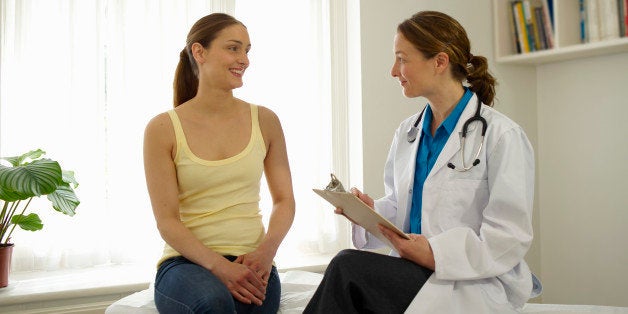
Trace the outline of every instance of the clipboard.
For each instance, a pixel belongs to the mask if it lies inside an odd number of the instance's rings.
[[[343,209],[343,213],[350,218],[356,223],[364,228],[381,241],[394,249],[394,247],[390,241],[381,233],[378,227],[378,223],[392,230],[405,239],[410,239],[408,235],[403,232],[392,223],[367,205],[354,195],[348,192],[340,191],[334,191],[318,189],[313,189],[314,192],[326,200],[331,204],[335,206]]]

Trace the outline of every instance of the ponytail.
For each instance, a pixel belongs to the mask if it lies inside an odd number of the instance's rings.
[[[174,107],[176,107],[191,99],[196,95],[198,87],[198,83],[196,63],[192,60],[187,48],[186,46],[180,53],[179,63],[178,64],[175,72],[175,76],[173,85],[174,91]]]
[[[496,79],[488,72],[488,63],[486,58],[482,56],[475,56],[471,55],[467,69],[467,75],[466,79],[470,86],[471,91],[475,92],[483,103],[492,107],[495,94]]]

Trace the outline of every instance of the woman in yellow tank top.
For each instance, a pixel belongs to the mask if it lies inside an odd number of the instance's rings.
[[[249,65],[248,52],[251,46],[246,26],[228,14],[215,13],[204,17],[195,23],[188,34],[185,48],[181,52],[174,83],[174,109],[155,116],[146,126],[144,142],[144,162],[147,186],[159,232],[166,243],[163,255],[159,261],[155,284],[155,301],[159,311],[165,313],[276,313],[279,305],[280,283],[273,259],[293,220],[295,205],[284,136],[278,117],[270,109],[249,104],[233,96],[232,90],[243,85],[242,76]],[[274,203],[268,229],[264,231],[259,208],[259,191],[262,172],[265,176]]]

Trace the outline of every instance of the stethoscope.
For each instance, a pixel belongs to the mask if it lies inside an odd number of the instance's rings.
[[[447,166],[452,169],[457,171],[464,172],[469,170],[480,163],[479,156],[482,150],[485,135],[487,128],[487,123],[485,119],[481,116],[480,112],[481,108],[481,104],[479,98],[477,100],[477,108],[474,116],[470,118],[463,124],[461,142],[461,153],[460,157],[462,164],[461,168],[456,167],[452,162],[448,163]],[[482,131],[481,135],[482,139],[481,141],[473,162],[471,166],[466,166],[464,158],[464,153],[465,143],[467,132],[468,127],[471,123],[477,121],[482,122]],[[409,143],[413,143],[416,139],[418,134],[418,125],[422,118],[425,108],[424,107],[417,119],[407,134],[407,139]]]

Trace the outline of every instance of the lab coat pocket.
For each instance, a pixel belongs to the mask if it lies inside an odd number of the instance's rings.
[[[515,310],[509,302],[507,294],[502,284],[498,279],[493,277],[494,278],[490,278],[479,280],[478,285],[485,297],[493,302],[498,305],[505,306],[510,310]]]
[[[478,232],[480,227],[482,215],[481,211],[485,206],[488,199],[488,180],[484,179],[451,179],[442,186],[443,191],[437,210],[441,226],[447,229],[457,227],[469,227]]]

